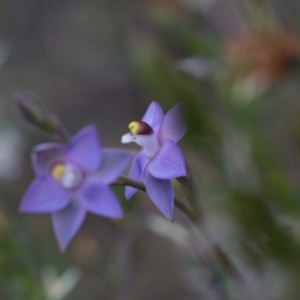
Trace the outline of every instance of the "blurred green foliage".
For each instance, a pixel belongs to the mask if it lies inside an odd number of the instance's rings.
[[[82,279],[67,299],[157,299],[236,299],[293,300],[299,298],[300,256],[300,101],[299,74],[300,46],[299,26],[294,26],[289,14],[289,7],[296,7],[293,14],[300,14],[300,8],[292,0],[285,2],[285,10],[275,1],[233,1],[233,8],[225,1],[216,1],[208,8],[199,0],[199,6],[194,6],[188,1],[157,1],[148,1],[146,6],[134,2],[122,3],[122,10],[106,1],[81,3],[71,8],[59,6],[55,7],[67,21],[63,31],[57,30],[56,9],[44,29],[43,51],[35,62],[37,70],[31,70],[35,75],[33,87],[53,99],[67,98],[63,105],[58,100],[49,103],[66,118],[66,124],[74,119],[73,128],[86,121],[98,120],[105,140],[111,142],[115,133],[119,135],[131,119],[142,114],[147,101],[154,99],[162,104],[165,111],[178,101],[183,101],[188,130],[181,144],[197,185],[198,205],[202,207],[209,232],[243,275],[243,280],[235,280],[220,264],[217,274],[213,274],[203,250],[208,246],[195,234],[193,226],[176,210],[174,228],[160,222],[160,235],[150,227],[153,207],[143,197],[141,192],[130,202],[123,201],[123,188],[114,188],[123,206],[126,218],[118,223],[89,218],[65,255],[58,257],[54,239],[48,239],[49,228],[20,227],[17,218],[7,218],[5,227],[0,224],[0,299],[45,299],[45,288],[41,284],[40,272],[48,262],[61,274],[67,265],[77,265],[82,272]],[[41,237],[34,247],[38,254],[37,264],[19,237],[23,230],[33,230],[32,237]],[[43,65],[49,65],[44,79],[40,79],[38,65],[44,54],[49,60]],[[52,83],[58,72],[61,77],[56,83],[61,89],[54,90]],[[12,75],[22,64],[15,56],[11,65],[17,64]],[[30,175],[22,179],[22,189],[29,181]],[[36,23],[42,17],[36,7]],[[101,83],[110,89],[102,90],[97,86]],[[12,81],[9,85],[19,89],[17,83]],[[107,116],[109,112],[120,112],[115,116]],[[23,49],[21,57],[26,57],[27,52]],[[53,32],[61,32],[58,39]],[[25,76],[22,87],[29,79]],[[181,230],[174,231],[177,224]]]
[[[1,212],[0,221],[1,225],[0,232],[0,282],[1,290],[5,293],[0,295],[6,299],[19,300],[25,299],[40,300],[47,299],[44,293],[40,274],[41,270],[38,270],[36,263],[30,253],[25,250],[26,248],[17,237],[3,212]],[[21,233],[21,229],[19,228],[17,235]]]

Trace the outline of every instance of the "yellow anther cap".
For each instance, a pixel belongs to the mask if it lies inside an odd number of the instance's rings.
[[[57,164],[52,168],[51,173],[52,177],[57,180],[60,180],[64,174],[65,172],[65,166],[62,164]]]
[[[139,135],[143,134],[148,135],[146,134],[151,134],[153,133],[153,129],[146,123],[142,121],[132,121],[128,126],[132,135]]]

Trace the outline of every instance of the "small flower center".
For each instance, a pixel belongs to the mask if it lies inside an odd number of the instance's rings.
[[[61,184],[64,188],[68,189],[72,189],[76,187],[82,182],[83,178],[83,174],[79,168],[71,164],[64,164],[60,163],[54,165],[51,170],[51,176]]]
[[[153,131],[152,127],[147,124],[146,122],[140,121],[132,121],[128,126],[133,136],[134,135],[141,135],[141,134],[145,135],[149,135],[153,133]]]
[[[146,154],[148,157],[152,157],[156,154],[160,147],[156,136],[151,126],[150,126],[146,123],[142,121],[134,121],[129,124],[128,128],[130,129],[130,133],[128,133],[122,136],[121,142],[125,144],[125,143],[129,143],[134,142],[145,149]]]

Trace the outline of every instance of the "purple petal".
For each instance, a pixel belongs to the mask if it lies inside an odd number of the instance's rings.
[[[87,173],[95,171],[99,165],[101,160],[101,147],[100,143],[95,126],[89,125],[80,130],[71,140],[65,147],[65,156],[66,160],[70,162],[75,164],[83,169]]]
[[[152,127],[156,135],[158,136],[160,128],[161,123],[163,118],[163,111],[161,107],[157,102],[153,101],[149,106],[147,110],[142,119],[142,120]]]
[[[63,146],[57,143],[46,143],[36,146],[33,150],[31,156],[32,163],[34,171],[36,175],[42,175],[48,172],[54,163],[63,161],[62,160],[62,156]]]
[[[143,171],[146,165],[149,161],[150,160],[147,156],[145,152],[146,151],[141,150],[136,156],[133,161],[128,175],[129,177],[138,181],[141,181],[143,173]],[[134,188],[129,186],[126,186],[125,189],[125,197],[126,199],[130,199],[137,191],[138,190]]]
[[[149,171],[154,177],[161,179],[169,179],[184,176],[186,175],[185,160],[183,155],[178,145],[170,140],[165,140],[163,144],[160,149],[155,156],[148,165]]]
[[[177,143],[183,136],[184,135],[186,131],[186,127],[182,117],[182,107],[181,103],[178,103],[172,108],[167,112],[162,121],[161,127],[160,130],[160,137],[159,137],[161,144],[164,140],[169,139]]]
[[[87,210],[93,213],[107,217],[112,218],[118,219],[123,217],[122,209],[118,201],[115,196],[112,192],[107,186],[100,183],[98,179],[92,178],[88,178],[82,187],[78,192],[78,196],[84,205]]]
[[[174,198],[172,186],[170,180],[166,180],[154,178],[148,171],[148,167],[144,173],[143,179],[146,189],[147,194],[152,201],[157,207],[168,219],[172,220],[173,216],[174,202]]]
[[[105,148],[107,149],[103,149],[102,154],[102,160],[100,166],[100,168],[95,175],[103,184],[109,184],[116,180],[124,169],[125,169],[134,156],[135,153],[131,151],[127,151],[119,149]]]
[[[86,215],[86,211],[82,203],[76,199],[72,199],[68,206],[63,209],[52,214],[52,222],[54,230],[55,235],[59,245],[60,250],[63,252],[71,240],[77,232],[82,224]]]
[[[71,192],[62,188],[62,187],[49,176],[45,175],[46,176],[39,177],[34,180],[25,193],[21,201],[20,208],[19,208],[21,212],[38,213],[44,213],[53,212],[59,210],[63,208],[67,205],[70,200]]]

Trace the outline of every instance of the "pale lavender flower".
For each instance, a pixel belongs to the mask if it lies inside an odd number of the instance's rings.
[[[60,248],[63,252],[84,221],[87,211],[106,217],[118,219],[123,216],[121,208],[115,196],[107,185],[116,180],[127,165],[132,157],[132,153],[118,149],[102,149],[97,134],[96,129],[92,124],[79,131],[67,144],[49,143],[39,145],[35,147],[32,153],[32,163],[36,178],[29,187],[24,195],[20,205],[20,211],[30,213],[51,213],[54,232]]]
[[[141,146],[142,150],[137,154],[132,163],[129,173],[129,177],[143,182],[145,186],[147,194],[160,211],[169,219],[173,219],[174,199],[173,191],[171,179],[186,175],[185,160],[183,155],[177,143],[185,133],[185,127],[181,117],[181,105],[177,104],[164,115],[161,107],[157,102],[152,102],[141,121],[131,122],[128,126],[131,132],[122,136],[122,143],[127,143],[134,142]],[[125,195],[128,200],[137,191],[137,189],[127,186],[125,189]]]

